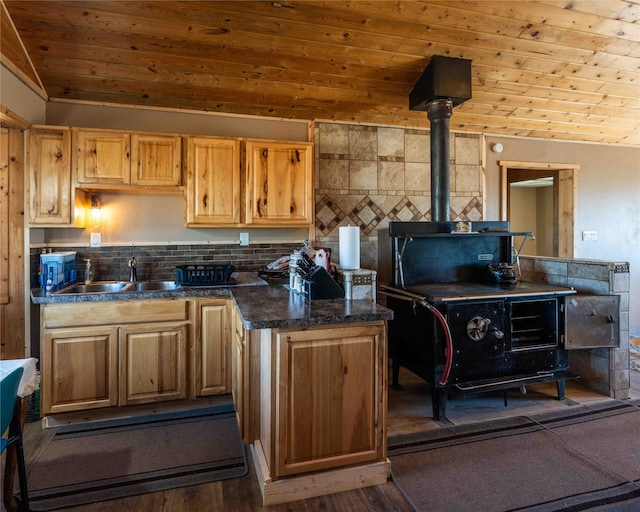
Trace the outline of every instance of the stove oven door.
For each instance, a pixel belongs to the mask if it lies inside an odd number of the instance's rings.
[[[505,361],[506,324],[505,303],[503,299],[487,301],[469,302],[449,304],[446,307],[447,320],[450,328],[454,350],[453,355],[453,363],[448,383],[457,383],[495,378],[503,374]]]
[[[566,304],[567,316],[567,331],[565,348],[569,350],[620,346],[620,295],[601,296],[577,294],[567,298]]]

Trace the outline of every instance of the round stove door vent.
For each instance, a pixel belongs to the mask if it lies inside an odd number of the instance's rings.
[[[468,322],[466,330],[469,338],[475,341],[479,341],[486,337],[491,319],[479,316],[475,316]]]

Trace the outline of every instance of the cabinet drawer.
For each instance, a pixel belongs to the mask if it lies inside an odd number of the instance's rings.
[[[42,313],[43,328],[47,329],[63,327],[118,324],[147,322],[184,321],[188,319],[187,299],[154,299],[148,300],[112,301],[114,302],[99,301],[82,303],[51,304],[44,307]]]

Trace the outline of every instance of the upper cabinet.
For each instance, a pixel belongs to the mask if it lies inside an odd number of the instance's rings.
[[[181,137],[177,135],[133,132],[135,133],[112,130],[79,129],[73,129],[73,145],[75,153],[75,182],[78,187],[97,188],[130,189],[143,190],[150,187],[155,188],[159,187],[176,188],[181,184]]]
[[[240,223],[241,186],[240,157],[240,139],[232,139],[213,137],[185,137],[184,144],[185,151],[186,199],[186,226],[215,226],[236,225]]]
[[[82,227],[84,220],[84,209],[78,207],[84,198],[84,193],[75,191],[72,186],[71,171],[72,150],[71,145],[71,130],[64,127],[41,127],[33,126],[28,133],[28,189],[27,193],[28,201],[28,223],[33,226],[72,227]]]
[[[313,197],[313,144],[302,142],[287,142],[249,139],[245,142],[246,164],[246,224],[258,226],[306,226],[312,223]]]
[[[76,181],[79,186],[122,185],[128,185],[131,181],[131,166],[130,133],[106,130],[73,129],[74,141]]]
[[[85,207],[80,207],[89,190],[112,190],[154,193],[185,193],[185,226],[190,227],[309,227],[313,225],[313,143],[140,132],[116,130],[40,126],[31,128],[28,148],[29,182],[28,196],[30,225],[48,227],[83,227]]]
[[[131,166],[131,184],[141,186],[181,186],[181,139],[180,135],[132,133],[131,138],[132,161]]]

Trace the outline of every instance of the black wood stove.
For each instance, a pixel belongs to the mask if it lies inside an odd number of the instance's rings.
[[[507,222],[391,222],[388,230],[380,231],[379,279],[382,278],[381,293],[386,296],[387,306],[394,311],[394,318],[389,324],[389,356],[392,361],[392,385],[398,385],[399,366],[403,366],[430,383],[434,419],[445,418],[446,395],[510,389],[542,382],[556,382],[560,399],[564,398],[564,379],[576,377],[568,369],[568,354],[565,348],[565,297],[575,293],[574,289],[541,283],[523,282],[518,279],[517,252],[513,246],[513,236],[526,236],[532,233],[509,233]]]

